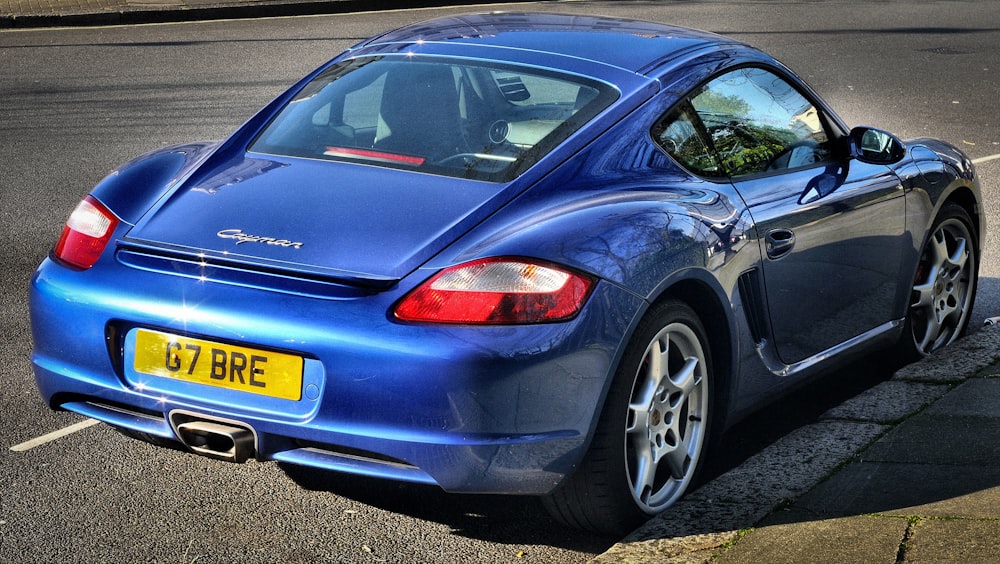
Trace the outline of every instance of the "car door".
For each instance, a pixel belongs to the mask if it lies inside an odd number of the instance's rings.
[[[745,66],[716,77],[691,94],[676,112],[670,127],[678,134],[696,126],[703,142],[691,143],[689,134],[683,146],[671,141],[659,141],[685,166],[704,175],[730,179],[747,206],[757,232],[762,260],[761,271],[771,337],[780,362],[790,365],[809,359],[898,317],[900,266],[906,241],[903,188],[889,167],[850,159],[843,135],[814,103],[775,70]]]
[[[809,170],[792,172],[767,179],[754,179],[736,182],[737,189],[745,199],[757,230],[761,248],[764,285],[775,348],[781,360],[787,364],[797,363],[878,327],[896,317],[904,237],[904,203],[899,182],[886,167],[852,161]],[[829,192],[821,196],[814,194],[817,186],[828,186]]]

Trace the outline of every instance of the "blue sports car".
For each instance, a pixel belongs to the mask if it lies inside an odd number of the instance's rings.
[[[50,407],[83,414],[153,443],[182,444],[195,453],[237,462],[253,458],[438,486],[446,491],[540,495],[554,516],[567,524],[601,532],[622,532],[670,506],[691,486],[713,441],[739,418],[819,372],[880,349],[907,359],[929,354],[963,334],[973,305],[984,225],[978,184],[970,160],[950,144],[930,139],[902,140],[872,127],[849,128],[804,82],[767,54],[726,37],[660,24],[590,16],[510,13],[447,17],[405,27],[359,43],[301,80],[223,140],[162,148],[123,165],[98,184],[73,210],[57,243],[30,282],[33,365],[41,395]]]

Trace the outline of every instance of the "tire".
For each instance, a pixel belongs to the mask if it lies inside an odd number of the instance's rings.
[[[698,474],[707,445],[711,422],[712,386],[711,356],[705,331],[695,312],[683,302],[672,300],[659,303],[641,321],[616,373],[590,447],[581,464],[543,503],[552,516],[567,525],[603,534],[625,535],[652,516],[666,510],[685,493]]]
[[[977,283],[978,239],[970,217],[965,209],[950,202],[944,206],[936,219],[922,251],[914,278],[904,332],[899,348],[900,360],[906,362],[925,357],[950,344],[965,334],[969,324]]]

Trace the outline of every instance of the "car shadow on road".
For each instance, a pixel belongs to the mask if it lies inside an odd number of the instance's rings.
[[[342,474],[330,471],[286,464],[279,464],[284,471],[297,485],[312,491],[324,491],[388,511],[417,519],[439,523],[449,527],[452,534],[479,540],[516,545],[542,545],[595,554],[602,552],[619,539],[596,535],[563,526],[549,517],[538,499],[532,497],[492,495],[450,494],[435,486],[395,482],[387,480]]]

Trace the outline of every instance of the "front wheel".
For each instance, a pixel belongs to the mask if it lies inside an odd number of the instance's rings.
[[[655,306],[639,325],[618,369],[590,448],[581,465],[556,491],[544,499],[546,507],[555,518],[571,526],[609,534],[625,534],[650,517],[667,509],[686,492],[700,468],[709,433],[712,390],[711,361],[705,330],[694,311],[682,301],[666,301]]]
[[[963,335],[969,324],[977,280],[978,243],[970,217],[963,207],[948,203],[938,215],[922,252],[913,284],[905,331],[900,350],[903,361],[926,356],[956,340]]]

